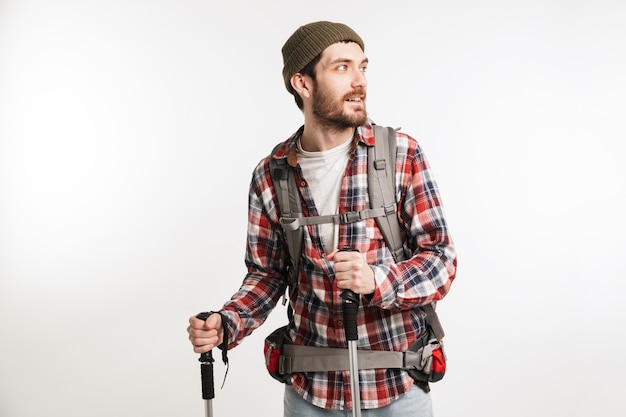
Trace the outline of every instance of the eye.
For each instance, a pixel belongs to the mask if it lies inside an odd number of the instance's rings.
[[[364,66],[360,68],[360,71],[364,73],[366,73],[368,68],[367,66]]]
[[[347,65],[341,65],[336,68],[340,71],[346,71],[347,69]]]

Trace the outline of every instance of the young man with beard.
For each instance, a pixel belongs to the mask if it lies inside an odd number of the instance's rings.
[[[373,128],[368,121],[365,104],[367,87],[366,72],[368,62],[361,37],[346,25],[329,22],[314,22],[297,29],[282,47],[285,85],[304,114],[304,125],[271,155],[261,161],[254,171],[249,194],[249,219],[246,258],[248,272],[240,288],[218,313],[210,315],[205,322],[191,316],[188,332],[196,354],[218,347],[231,349],[263,323],[283,294],[289,278],[289,254],[280,220],[280,208],[270,172],[270,158],[285,159],[295,175],[305,216],[331,215],[367,209],[369,202],[367,186],[367,149],[374,145]],[[405,247],[412,257],[396,264],[373,218],[346,224],[329,223],[304,227],[304,243],[297,273],[297,285],[290,288],[290,306],[293,312],[288,326],[288,336],[292,344],[321,347],[346,348],[347,344],[342,318],[342,289],[349,289],[360,296],[358,315],[358,350],[403,351],[425,332],[425,319],[419,307],[442,299],[448,292],[456,273],[456,253],[449,233],[437,187],[430,168],[417,141],[404,133],[397,132],[396,190],[395,194]],[[432,409],[429,391],[417,386],[407,372],[399,369],[370,369],[359,371],[361,408],[363,416],[432,416]],[[348,371],[294,373],[285,388],[284,417],[344,416],[353,406]],[[357,251],[337,251],[346,246]]]

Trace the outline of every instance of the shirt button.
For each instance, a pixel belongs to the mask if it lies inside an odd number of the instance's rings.
[[[338,320],[337,322],[337,326],[341,327],[342,325],[343,327],[343,320]]]
[[[306,187],[306,181],[302,180],[300,184],[300,185],[304,187],[305,185]]]

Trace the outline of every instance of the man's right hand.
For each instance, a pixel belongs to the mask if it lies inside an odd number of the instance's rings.
[[[189,339],[194,347],[194,352],[199,353],[204,353],[223,343],[223,332],[221,314],[213,313],[205,320],[198,319],[195,315],[189,318],[189,326],[186,328],[189,335]]]

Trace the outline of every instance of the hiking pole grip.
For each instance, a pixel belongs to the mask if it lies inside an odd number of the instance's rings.
[[[358,294],[353,291],[345,288],[340,294],[344,301],[344,323],[347,340],[351,340],[355,341],[358,340],[357,323],[357,313],[360,299]],[[347,247],[340,250],[341,251],[350,251],[355,252],[358,250]]]
[[[201,353],[199,360],[201,363],[202,399],[206,400],[212,400],[215,396],[214,391],[214,387],[213,364],[214,360],[212,355],[212,351]],[[202,312],[195,317],[201,320],[205,320],[209,317],[211,313],[207,312]]]
[[[353,291],[344,288],[341,293],[344,303],[344,322],[346,338],[348,342],[349,365],[350,379],[350,391],[352,395],[352,413],[353,417],[361,417],[359,373],[357,346],[358,339],[357,322],[357,313],[359,305],[360,296]],[[339,251],[358,251],[355,249],[347,247]]]

